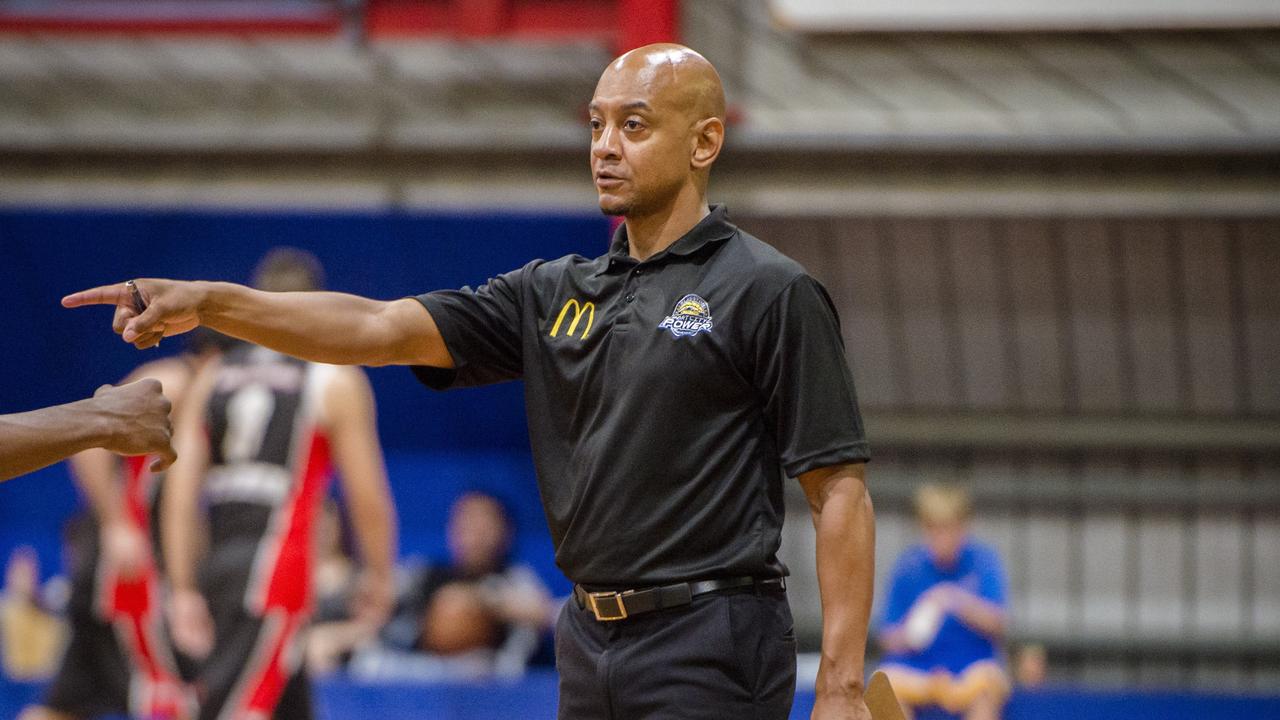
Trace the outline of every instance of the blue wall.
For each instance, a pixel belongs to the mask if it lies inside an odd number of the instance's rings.
[[[479,282],[539,257],[601,254],[608,245],[609,220],[596,215],[454,214],[323,214],[166,211],[43,210],[0,210],[0,339],[0,413],[15,412],[83,398],[104,382],[114,382],[157,352],[140,353],[111,333],[109,308],[62,309],[59,298],[77,289],[144,276],[247,281],[254,263],[273,245],[291,245],[313,251],[326,266],[330,289],[387,299]],[[443,551],[443,523],[448,501],[463,489],[478,485],[498,492],[515,511],[520,535],[519,556],[533,562],[561,591],[566,586],[551,565],[549,541],[533,480],[520,383],[447,393],[427,392],[402,368],[369,369],[379,406],[379,422],[404,533],[404,553],[438,557]],[[16,543],[36,544],[47,574],[58,566],[57,528],[78,502],[63,468],[57,467],[0,485],[0,562]],[[158,353],[176,352],[179,342],[166,343]]]

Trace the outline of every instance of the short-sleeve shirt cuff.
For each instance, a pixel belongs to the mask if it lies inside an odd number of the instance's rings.
[[[864,463],[870,461],[870,452],[869,443],[865,441],[852,443],[797,459],[784,465],[784,469],[788,477],[798,477],[804,473],[823,468],[847,464]]]
[[[457,335],[451,315],[440,301],[430,293],[412,297],[423,305],[432,317],[445,343],[446,348],[453,358],[456,366],[460,364],[460,360],[454,351],[455,344],[453,340]],[[412,373],[422,384],[434,390],[444,390],[453,387],[458,377],[457,368],[444,368],[428,366],[411,366]]]

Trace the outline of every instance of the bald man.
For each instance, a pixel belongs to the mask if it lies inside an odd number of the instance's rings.
[[[708,177],[724,143],[724,94],[717,72],[703,57],[683,46],[662,44],[630,51],[605,68],[590,104],[591,169],[602,211],[625,219],[605,256],[537,260],[478,286],[385,302],[332,293],[266,294],[224,283],[137,280],[149,308],[138,315],[123,283],[69,295],[64,305],[114,304],[114,329],[141,349],[199,324],[315,362],[411,365],[422,383],[437,389],[524,379],[532,452],[559,566],[577,585],[556,626],[561,718],[786,718],[793,703],[796,643],[785,593],[786,568],[777,560],[783,514],[783,474],[800,479],[817,529],[817,562],[824,614],[823,647],[813,719],[869,718],[862,696],[863,662],[873,567],[873,513],[862,470],[869,456],[834,308],[824,289],[796,263],[730,223],[724,207],[707,204]]]

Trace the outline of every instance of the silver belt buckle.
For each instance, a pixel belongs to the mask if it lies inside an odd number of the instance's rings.
[[[629,616],[623,598],[623,593],[613,592],[594,592],[588,593],[589,605],[597,621],[605,622],[623,620]]]

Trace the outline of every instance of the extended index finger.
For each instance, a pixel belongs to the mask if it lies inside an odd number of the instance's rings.
[[[90,305],[117,305],[130,307],[132,303],[132,297],[124,283],[117,283],[110,285],[102,286],[78,292],[64,297],[61,302],[64,307],[72,308]]]

